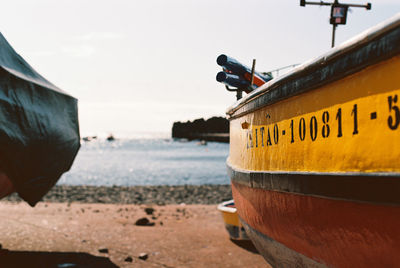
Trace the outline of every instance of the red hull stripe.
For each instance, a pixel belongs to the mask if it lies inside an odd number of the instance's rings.
[[[378,203],[396,205],[400,205],[400,174],[371,174],[327,173],[291,172],[284,173],[280,172],[259,172],[241,171],[235,170],[228,165],[228,173],[232,181],[254,188],[307,195],[364,202]]]
[[[254,229],[293,250],[329,267],[398,267],[400,262],[400,207],[370,204],[337,200],[252,188],[232,181],[232,192],[240,218]]]
[[[259,87],[266,83],[266,82],[255,74],[253,80],[253,84],[257,86],[258,87]],[[244,76],[244,78],[250,82],[251,82],[251,74],[249,73],[245,73]]]

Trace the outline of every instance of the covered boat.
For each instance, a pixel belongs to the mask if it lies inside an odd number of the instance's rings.
[[[36,204],[51,188],[65,171],[69,170],[80,147],[80,142],[77,107],[77,100],[48,81],[40,75],[19,55],[14,50],[0,32],[0,199],[14,191],[32,206]]]
[[[239,101],[226,112],[230,121],[230,153],[227,164],[232,186],[233,195],[240,219],[248,235],[266,260],[275,267],[398,267],[400,263],[400,54],[400,13],[394,17],[331,50],[327,54],[298,66],[285,75],[268,82]]]

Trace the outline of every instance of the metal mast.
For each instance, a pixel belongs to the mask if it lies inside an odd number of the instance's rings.
[[[336,27],[340,24],[344,25],[346,24],[347,16],[347,12],[349,7],[357,7],[366,8],[366,10],[370,10],[371,8],[371,3],[368,3],[364,5],[358,4],[349,4],[339,3],[338,0],[334,0],[334,2],[322,2],[324,1],[317,2],[313,2],[302,0],[300,0],[300,6],[312,5],[327,6],[331,6],[331,9],[330,24],[332,24],[332,42],[331,46],[334,47],[335,43],[335,37]]]

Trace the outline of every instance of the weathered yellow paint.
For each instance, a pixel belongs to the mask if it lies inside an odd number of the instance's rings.
[[[400,93],[400,57],[398,56],[380,63],[340,80],[322,87],[279,102],[232,120],[230,124],[230,150],[229,163],[235,167],[249,170],[290,171],[333,172],[400,172],[400,124],[396,124],[396,120],[400,120]],[[323,116],[324,112],[329,112],[329,136],[322,137]],[[305,121],[306,131],[304,141],[299,140],[299,123],[302,117]],[[317,132],[315,140],[311,140],[310,125],[313,115],[317,123]],[[338,137],[339,121],[337,117],[341,108],[342,128],[342,136]],[[275,123],[279,131],[279,139],[275,145],[273,134]],[[354,119],[355,104],[357,112],[357,134],[353,134],[355,126]],[[291,123],[293,119],[293,125],[294,143],[291,142]],[[267,145],[268,128],[271,136],[271,145]],[[263,141],[261,134],[261,127],[265,127]],[[247,129],[242,127],[244,123],[250,124]],[[253,146],[252,148],[249,135],[252,137]],[[390,100],[392,108],[388,109]],[[376,112],[376,120],[372,117]],[[389,128],[389,122],[393,129]],[[325,136],[327,133],[325,124]]]
[[[235,211],[235,213],[228,212],[226,211],[221,211],[223,218],[225,224],[233,225],[234,226],[241,227],[242,225],[240,223],[238,215]]]

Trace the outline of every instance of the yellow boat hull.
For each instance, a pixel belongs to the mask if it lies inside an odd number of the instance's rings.
[[[230,124],[231,140],[229,163],[238,168],[251,170],[325,172],[400,172],[400,161],[398,161],[400,146],[400,111],[400,56],[397,56],[335,82],[305,93],[273,104],[231,120]]]
[[[398,267],[400,259],[400,176],[400,14],[389,21],[318,58],[297,68],[285,76],[271,81],[230,108],[227,113],[230,121],[230,153],[227,164],[232,183],[232,191],[240,220],[254,244],[267,261],[275,267]]]

